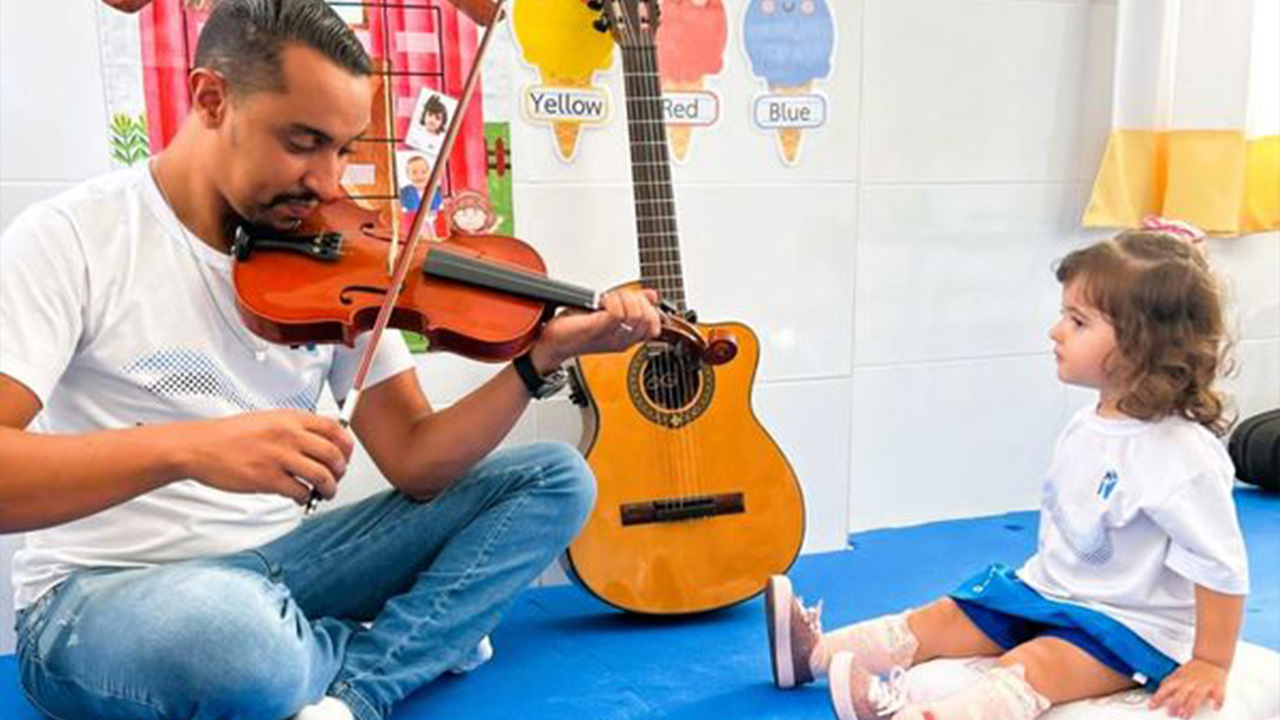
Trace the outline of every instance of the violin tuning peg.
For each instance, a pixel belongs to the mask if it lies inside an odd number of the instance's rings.
[[[588,0],[586,4],[589,9],[594,12],[598,12],[604,9],[604,0]]]
[[[593,22],[593,27],[599,32],[604,33],[610,31],[611,24],[608,18],[604,17],[600,17]]]

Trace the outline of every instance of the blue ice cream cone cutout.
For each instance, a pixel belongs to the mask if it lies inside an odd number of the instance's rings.
[[[831,73],[835,42],[834,19],[826,0],[751,0],[745,14],[743,40],[746,53],[750,61],[752,73],[767,84],[770,93],[756,98],[753,108],[753,119],[759,128],[777,130],[783,160],[789,165],[797,164],[803,129],[820,127],[827,121],[825,96],[814,92],[814,84]]]

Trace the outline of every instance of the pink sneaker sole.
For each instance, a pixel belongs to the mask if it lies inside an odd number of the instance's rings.
[[[828,674],[829,692],[833,711],[839,720],[860,720],[853,704],[853,696],[850,677],[852,671],[853,659],[851,654],[846,652],[836,653],[831,662]]]
[[[791,612],[794,605],[792,587],[788,578],[778,575],[770,578],[766,591],[765,600],[766,618],[768,628],[772,670],[775,684],[778,688],[785,689],[793,688],[797,685],[791,647]]]

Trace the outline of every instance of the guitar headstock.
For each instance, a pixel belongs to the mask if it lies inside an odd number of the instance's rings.
[[[625,48],[638,47],[654,47],[656,43],[656,35],[661,15],[659,0],[588,0],[587,5],[591,10],[600,12],[600,16],[594,23],[594,27],[601,32],[610,32],[618,45]]]

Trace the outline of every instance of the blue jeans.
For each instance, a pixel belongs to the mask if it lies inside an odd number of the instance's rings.
[[[565,548],[583,524],[594,501],[594,481],[579,451],[562,443],[541,443],[493,453],[437,498],[421,503],[391,491],[310,519],[277,541],[246,552],[141,569],[90,569],[77,572],[19,614],[17,622],[21,683],[35,705],[59,720],[280,720],[327,694],[343,700],[359,720],[384,720],[397,702],[463,660],[495,626],[519,592]]]

